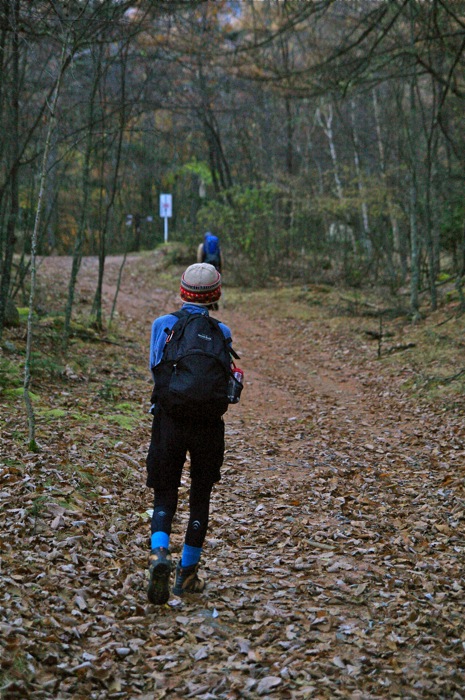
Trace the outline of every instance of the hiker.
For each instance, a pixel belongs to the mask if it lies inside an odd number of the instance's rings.
[[[178,494],[183,466],[189,451],[190,457],[189,517],[181,557],[177,565],[173,593],[181,597],[185,592],[198,593],[204,589],[205,581],[197,574],[208,525],[211,492],[214,484],[219,481],[225,446],[223,414],[227,410],[228,402],[237,402],[243,384],[233,386],[239,393],[228,399],[228,384],[231,388],[231,367],[238,356],[232,348],[231,331],[226,325],[209,316],[210,307],[221,297],[221,276],[214,266],[204,263],[188,266],[181,279],[180,294],[183,303],[180,311],[160,317],[153,322],[150,347],[150,367],[155,384],[152,399],[153,424],[150,445],[146,461],[147,469],[147,486],[154,489],[154,506],[151,524],[151,552],[149,562],[149,577],[148,598],[151,603],[159,605],[168,602],[172,561],[169,545],[172,522],[177,509]],[[185,348],[192,343],[196,343],[197,349],[189,356]],[[194,358],[193,363],[184,375],[184,369],[190,358]],[[196,385],[192,388],[189,384],[193,374]],[[176,384],[177,393],[170,390]]]
[[[198,246],[197,253],[197,263],[205,262],[214,266],[218,272],[222,273],[223,263],[223,259],[220,245],[218,237],[210,232],[206,232],[204,236],[204,241]]]
[[[208,231],[204,236],[204,241],[198,246],[197,253],[197,262],[200,263],[204,262],[213,265],[221,275],[223,266],[223,259],[219,241],[219,238]],[[217,311],[219,307],[218,301],[211,305],[211,311]]]

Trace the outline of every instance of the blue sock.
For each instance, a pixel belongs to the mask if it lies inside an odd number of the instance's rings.
[[[151,535],[151,548],[153,549],[161,547],[168,549],[169,547],[169,539],[170,539],[168,534],[162,531],[158,531]]]
[[[202,547],[195,547],[184,544],[183,549],[181,563],[181,567],[186,567],[194,565],[198,563],[200,559],[202,551]]]

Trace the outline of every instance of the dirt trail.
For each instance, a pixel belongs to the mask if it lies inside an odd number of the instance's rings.
[[[430,663],[435,651],[441,654],[441,636],[448,624],[456,630],[459,623],[455,613],[435,620],[437,650],[418,636],[419,653],[414,650],[410,662],[402,654],[418,632],[413,624],[407,634],[408,589],[414,601],[432,595],[430,615],[435,619],[434,596],[447,600],[455,580],[461,608],[463,573],[458,563],[463,556],[463,541],[454,512],[461,514],[463,490],[441,492],[441,485],[451,481],[441,467],[433,435],[438,418],[405,401],[398,381],[379,376],[376,361],[367,362],[356,347],[345,345],[323,325],[275,318],[270,304],[263,314],[259,308],[228,308],[227,300],[218,315],[231,327],[247,380],[242,402],[229,412],[226,420],[231,439],[228,456],[240,462],[246,491],[240,493],[240,513],[246,532],[247,548],[268,572],[273,561],[285,567],[280,576],[287,580],[290,572],[308,570],[313,581],[304,584],[305,593],[320,584],[321,601],[304,598],[305,617],[324,614],[312,607],[332,603],[339,606],[346,595],[351,602],[331,613],[340,621],[339,647],[332,650],[344,660],[339,666],[348,675],[358,676],[368,659],[358,650],[354,656],[352,632],[365,617],[372,618],[362,637],[374,626],[373,639],[388,645],[375,653],[379,659],[399,651],[405,664],[402,671],[388,669],[380,685],[392,690],[364,689],[365,696],[401,693],[441,695],[435,681],[414,678],[413,668]],[[219,488],[226,519],[236,498],[237,472],[226,469],[226,486],[231,488],[233,498]],[[266,605],[283,596],[273,581],[264,584],[260,565],[256,571]],[[448,570],[438,590],[436,553],[443,550]],[[286,601],[287,612],[300,608],[303,599],[297,594],[297,600]],[[464,446],[457,434],[448,446],[452,452]],[[258,516],[264,519],[267,532],[252,527]],[[424,600],[412,617],[417,620],[426,612]],[[176,297],[166,298],[164,311],[178,303]],[[291,549],[290,556],[281,559],[285,541]],[[304,641],[306,626],[292,634]],[[425,535],[429,529],[439,540],[431,543]],[[365,600],[352,595],[362,589],[368,593]],[[148,311],[151,304],[150,295],[143,300]],[[255,539],[257,531],[263,534],[262,544]],[[442,659],[443,669],[454,661]],[[234,549],[229,553],[232,561],[238,556]],[[424,515],[428,514],[432,521],[426,526]],[[431,572],[431,581],[426,581],[425,572]],[[309,648],[304,653],[317,654]],[[217,536],[213,522],[212,535]]]
[[[308,423],[315,417],[331,434],[332,449],[341,449],[341,428],[347,425],[350,437],[342,438],[342,448],[350,452],[368,443],[389,441],[395,444],[403,434],[409,430],[409,425],[402,425],[400,415],[387,415],[384,401],[380,401],[357,377],[357,370],[344,360],[352,350],[324,344],[320,348],[321,329],[284,320],[279,321],[268,313],[261,315],[259,309],[236,309],[228,307],[226,287],[225,300],[217,314],[232,329],[235,345],[241,355],[241,362],[246,374],[246,390],[239,406],[233,408],[228,414],[227,424],[241,422],[247,440],[252,442],[258,426],[288,426],[291,432],[294,424]],[[178,308],[180,302],[178,294],[138,285],[133,272],[125,278],[130,278],[134,288],[128,285],[119,292],[117,308],[121,318],[138,327],[145,335],[144,360],[147,353],[151,320],[157,315]],[[108,280],[103,287],[107,308],[111,308],[116,286]],[[114,278],[121,258],[110,258],[107,264],[107,280]],[[81,283],[92,291],[96,272],[91,273],[92,261],[88,260],[86,273],[91,277]],[[312,436],[307,434],[309,441],[307,463],[316,455],[312,449]]]
[[[227,450],[222,480],[214,492],[211,521],[203,563],[209,583],[205,595],[177,600],[160,609],[145,604],[148,522],[139,516],[150,504],[150,493],[144,489],[144,458],[151,424],[143,415],[134,429],[108,444],[103,411],[94,421],[101,433],[73,439],[75,453],[85,465],[102,453],[114,479],[99,496],[99,507],[81,503],[83,521],[94,522],[89,534],[71,548],[67,566],[80,561],[80,571],[60,570],[53,530],[72,528],[67,512],[58,525],[45,520],[39,547],[57,565],[44,569],[40,585],[58,588],[66,574],[71,592],[70,602],[34,599],[44,635],[49,635],[49,656],[40,652],[41,633],[33,624],[28,648],[38,669],[27,696],[37,698],[226,698],[465,698],[463,524],[465,507],[463,431],[446,424],[439,414],[405,399],[398,379],[384,374],[355,337],[337,335],[324,318],[301,322],[274,312],[271,299],[262,310],[244,302],[229,303],[226,286],[225,301],[217,316],[231,327],[247,381],[241,402],[226,414]],[[141,403],[150,390],[146,367],[151,320],[179,305],[178,294],[157,286],[157,273],[145,271],[135,256],[128,260],[117,305],[120,334],[132,344],[113,352],[109,374],[117,364],[122,393]],[[90,304],[95,283],[95,260],[85,260],[79,283],[80,304]],[[104,292],[106,310],[111,308],[120,259],[108,258]],[[68,275],[64,261],[47,260],[41,271],[58,283]],[[172,539],[174,557],[179,554],[187,510],[181,504]],[[73,614],[80,634],[59,638],[50,617],[67,630]],[[187,482],[180,492],[184,503]]]

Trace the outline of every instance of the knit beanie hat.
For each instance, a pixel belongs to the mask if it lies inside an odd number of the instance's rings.
[[[183,274],[181,279],[180,294],[181,298],[184,302],[188,302],[203,306],[207,306],[218,301],[221,295],[221,276],[214,266],[207,263],[197,263],[188,267]]]

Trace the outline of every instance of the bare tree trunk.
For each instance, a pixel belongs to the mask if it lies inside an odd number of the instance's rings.
[[[419,313],[420,260],[420,248],[418,228],[418,184],[417,179],[418,175],[417,134],[417,117],[415,92],[416,88],[416,70],[414,68],[410,79],[409,92],[410,101],[409,108],[409,119],[408,132],[410,152],[410,182],[409,186],[410,190],[410,209],[409,213],[410,225],[411,272],[410,291],[410,301],[411,309],[414,319],[418,317]],[[411,9],[411,37],[413,46],[413,34],[414,30],[413,7]]]
[[[339,166],[332,127],[333,115],[333,111],[331,105],[327,105],[325,109],[319,108],[317,109],[316,116],[317,121],[323,130],[327,138],[331,159],[333,166],[333,174],[335,182],[337,198],[341,201],[343,200],[343,190],[339,170]]]
[[[434,211],[436,199],[433,182],[433,169],[434,171],[433,160],[434,156],[431,151],[433,145],[428,138],[426,185],[426,229],[425,234],[427,258],[428,258],[428,276],[432,311],[437,309],[437,293],[436,282],[438,271],[438,261],[435,252],[435,222]]]
[[[371,257],[372,249],[371,236],[366,198],[366,192],[362,176],[360,161],[360,148],[357,130],[355,120],[355,104],[354,100],[351,100],[350,105],[350,110],[353,142],[354,146],[354,161],[360,198],[360,202],[363,228],[363,247],[366,253]]]
[[[438,91],[434,82],[432,80],[431,93],[431,121],[429,130],[427,134],[426,163],[426,240],[428,260],[428,272],[431,300],[431,306],[434,311],[437,307],[437,280],[440,270],[440,228],[438,211],[437,170],[439,161],[438,154],[439,145],[438,140],[439,113],[443,100],[443,87],[439,86]]]
[[[127,46],[122,55],[121,68],[121,99],[120,122],[120,129],[118,147],[118,158],[121,154],[121,151],[124,127],[126,123],[126,77],[127,55]],[[129,248],[129,230],[127,226],[125,226],[125,239],[123,260],[122,261],[118,273],[118,279],[116,283],[116,289],[110,315],[110,324],[112,323],[121,284],[121,280]],[[115,182],[115,196],[116,194],[116,180]]]
[[[388,212],[391,226],[392,234],[393,255],[391,261],[391,253],[389,250],[388,254],[391,269],[395,269],[396,265],[400,265],[402,282],[405,281],[407,273],[407,262],[404,253],[404,247],[401,242],[398,220],[395,213],[395,209],[389,186],[387,179],[385,154],[382,136],[378,100],[375,88],[372,93],[373,104],[380,166],[381,177],[385,187],[386,192]]]
[[[460,244],[460,260],[458,274],[456,280],[456,287],[459,297],[460,305],[460,309],[461,313],[465,313],[465,296],[463,290],[463,283],[465,275],[465,220],[462,226],[462,236]]]
[[[233,180],[229,164],[224,151],[220,130],[215,114],[210,103],[207,86],[203,70],[203,66],[199,64],[198,71],[198,76],[201,104],[197,111],[199,119],[202,124],[205,137],[208,147],[210,170],[214,187],[217,194],[221,194],[233,186]],[[227,192],[226,199],[231,206],[233,206],[233,201]]]
[[[63,44],[58,75],[56,81],[45,144],[41,169],[40,182],[33,233],[31,243],[31,280],[28,317],[27,324],[27,335],[24,377],[24,399],[27,413],[29,430],[28,442],[30,450],[35,451],[39,449],[35,437],[35,417],[29,393],[31,374],[32,339],[33,331],[33,318],[36,284],[36,256],[44,194],[46,183],[48,155],[50,148],[52,134],[56,121],[56,111],[65,65],[68,43],[66,39]]]
[[[129,248],[130,243],[129,242],[130,238],[128,228],[124,227],[126,230],[126,240],[124,252],[123,257],[118,273],[116,288],[111,311],[109,325],[111,325],[113,321],[118,296],[120,289],[123,270],[125,265]]]
[[[124,129],[127,117],[126,112],[126,75],[128,44],[121,48],[121,105],[119,127],[113,174],[110,190],[110,196],[107,198],[102,229],[100,233],[99,259],[98,282],[93,304],[93,311],[95,314],[95,325],[100,331],[103,327],[102,308],[102,292],[106,251],[107,235],[113,211],[119,177]],[[102,187],[104,179],[103,159],[102,162]],[[105,102],[102,109],[105,110]],[[104,152],[101,157],[104,159]]]
[[[340,173],[339,162],[335,142],[332,124],[333,120],[333,110],[330,103],[323,108],[319,107],[316,112],[316,118],[317,122],[323,130],[327,138],[333,169],[333,173],[337,198],[342,205],[344,198],[344,193]],[[344,239],[344,256],[346,259],[347,248],[355,249],[355,241],[353,232],[345,223],[342,228]]]
[[[82,259],[82,250],[88,215],[88,207],[90,195],[90,167],[93,144],[95,98],[101,74],[101,64],[103,48],[103,44],[100,44],[95,72],[88,104],[88,127],[82,177],[82,185],[83,191],[79,224],[74,245],[72,265],[71,273],[68,288],[68,294],[66,307],[62,341],[64,350],[68,346],[75,290],[78,275]]]
[[[286,172],[289,178],[293,177],[295,168],[294,155],[294,123],[292,111],[292,104],[290,98],[286,96],[284,100],[286,124]],[[287,199],[284,203],[284,222],[285,228],[288,232],[288,237],[285,244],[284,254],[287,256],[291,253],[293,245],[292,239],[294,216],[294,210],[293,191],[292,187],[288,187],[288,195]],[[276,257],[279,253],[278,247],[275,245],[272,251],[274,264]],[[286,62],[287,59],[287,52],[283,49],[283,57]]]
[[[19,74],[19,20],[20,0],[15,0],[13,15],[12,70],[11,119],[9,127],[10,135],[9,139],[11,168],[10,173],[10,193],[9,210],[6,230],[4,254],[2,258],[3,262],[1,270],[0,297],[0,339],[2,338],[6,307],[10,292],[11,273],[16,239],[16,230],[19,207],[19,123],[20,116],[19,107],[19,91],[20,87]]]
[[[6,106],[7,102],[6,95],[7,76],[8,74],[6,68],[10,59],[14,66],[14,57],[9,58],[7,55],[8,44],[7,39],[8,33],[7,29],[11,22],[9,17],[10,9],[10,0],[2,0],[0,5],[1,9],[1,15],[3,19],[0,37],[0,127],[3,132],[3,137],[0,132],[0,158],[2,162],[5,158],[5,153],[7,141],[5,137],[9,129],[6,115],[7,113]],[[8,262],[7,257],[8,242],[5,221],[7,206],[4,198],[0,192],[0,341],[2,336],[7,299],[9,282],[3,287],[4,276],[11,267],[12,261]],[[15,90],[18,84],[16,80],[13,89]],[[17,42],[13,43],[17,48]]]

